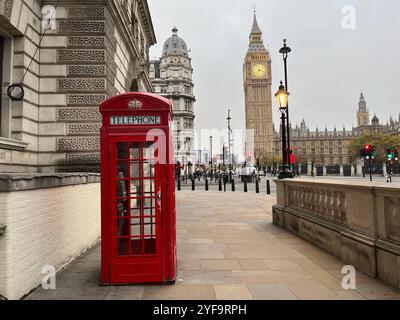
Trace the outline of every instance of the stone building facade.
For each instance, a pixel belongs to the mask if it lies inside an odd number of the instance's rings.
[[[350,145],[355,135],[355,130],[348,131],[344,128],[340,130],[335,129],[329,132],[327,128],[322,131],[317,130],[311,132],[303,119],[300,126],[291,129],[291,144],[294,148],[294,153],[296,157],[296,166],[301,165],[304,173],[309,170],[309,162],[314,163],[315,167],[322,168],[319,170],[330,170],[327,168],[332,168],[333,172],[339,174],[345,165],[350,166],[352,161],[349,155]],[[274,141],[274,155],[277,157],[281,155],[281,132],[275,132]]]
[[[339,174],[341,170],[346,170],[349,175],[354,160],[350,155],[350,145],[355,137],[365,132],[380,132],[388,134],[400,134],[400,116],[397,122],[391,116],[389,123],[382,125],[375,114],[370,122],[370,115],[367,106],[367,102],[362,92],[358,104],[357,115],[357,122],[358,126],[349,130],[344,129],[329,131],[326,127],[324,131],[317,130],[312,132],[304,120],[298,125],[290,130],[291,134],[291,144],[294,148],[294,152],[296,157],[296,165],[302,164],[303,172],[309,169],[309,163],[312,162],[321,172],[330,170],[332,174]],[[281,132],[274,131],[274,156],[277,157],[281,155]]]
[[[22,1],[2,0],[0,4],[0,24],[2,68],[1,130],[0,145],[0,172],[58,172],[83,171],[87,172],[99,170],[99,131],[101,120],[98,110],[99,103],[112,96],[125,91],[153,91],[148,73],[149,47],[156,42],[147,0],[84,0],[80,1],[60,0],[38,0]],[[5,93],[9,84],[22,82],[25,93],[23,101],[12,101]]]
[[[400,135],[400,115],[399,113],[398,118],[396,121],[391,115],[389,121],[385,124],[381,123],[379,119],[375,113],[370,123],[370,116],[369,111],[366,107],[366,101],[362,92],[359,101],[359,107],[357,111],[358,126],[355,130],[357,135],[364,132],[379,132],[387,134],[396,135]]]
[[[175,147],[177,160],[186,164],[189,162],[194,163],[196,154],[194,149],[195,127],[195,113],[194,104],[196,100],[193,90],[194,89],[192,60],[189,55],[189,50],[185,41],[178,36],[178,30],[175,26],[172,30],[172,35],[164,44],[162,55],[160,59],[150,61],[150,77],[155,93],[170,99],[173,106],[173,112]]]
[[[254,17],[253,25],[249,39],[250,39],[249,47],[244,61],[243,70],[245,102],[246,127],[248,138],[247,150],[254,149],[254,158],[270,157],[273,153],[273,131],[272,108],[272,94],[271,87],[272,83],[271,62],[270,55],[263,42],[262,32],[257,22],[256,13]]]

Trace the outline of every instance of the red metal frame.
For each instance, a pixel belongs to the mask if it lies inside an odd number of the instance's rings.
[[[101,104],[100,108],[103,118],[103,125],[101,131],[101,171],[102,177],[101,192],[102,214],[102,238],[101,283],[107,285],[150,283],[174,283],[176,274],[176,225],[174,171],[174,163],[168,159],[174,155],[171,130],[172,110],[169,100],[152,94],[142,93],[129,93],[114,97]],[[160,117],[160,122],[155,125],[120,124],[116,125],[111,121],[111,117],[141,117],[152,116]],[[165,141],[166,146],[158,148]],[[166,156],[159,154],[165,151]]]

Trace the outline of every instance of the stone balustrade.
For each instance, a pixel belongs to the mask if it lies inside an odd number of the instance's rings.
[[[277,203],[273,208],[273,216],[274,224],[289,230],[339,258],[345,263],[355,266],[359,270],[369,275],[380,279],[395,287],[400,289],[400,184],[369,183],[361,181],[343,180],[319,180],[298,179],[294,180],[277,180]]]
[[[296,186],[289,186],[289,204],[290,208],[297,209],[304,211],[313,213],[323,217],[329,220],[335,221],[339,223],[345,223],[346,203],[346,198],[344,193],[339,191],[333,191],[328,189]]]

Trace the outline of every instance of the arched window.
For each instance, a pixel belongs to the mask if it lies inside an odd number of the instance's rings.
[[[134,79],[131,84],[131,86],[130,91],[133,92],[137,92],[139,91],[138,80],[136,79]]]

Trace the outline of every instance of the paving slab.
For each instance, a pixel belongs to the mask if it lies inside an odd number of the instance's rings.
[[[250,291],[252,295],[255,300],[297,300],[297,297],[290,291],[286,285],[278,284],[250,284],[248,286]]]
[[[232,284],[228,285],[215,285],[214,288],[215,294],[217,299],[220,300],[252,300],[254,299],[248,288],[245,284]]]

